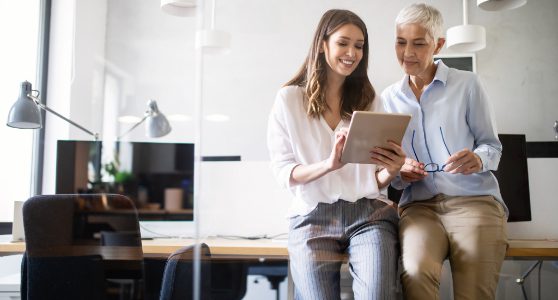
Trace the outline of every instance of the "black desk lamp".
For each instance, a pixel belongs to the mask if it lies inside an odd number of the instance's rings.
[[[53,114],[85,132],[94,137],[95,142],[99,140],[99,134],[89,130],[49,108],[40,101],[39,96],[39,90],[33,90],[30,82],[26,81],[21,83],[21,87],[20,94],[17,100],[11,108],[8,117],[7,126],[22,129],[35,129],[42,128],[42,119],[39,108],[43,109]],[[32,94],[36,91],[36,95]]]

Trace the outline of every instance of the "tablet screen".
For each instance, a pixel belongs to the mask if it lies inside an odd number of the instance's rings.
[[[370,158],[370,150],[377,146],[383,147],[388,145],[388,139],[400,144],[405,133],[405,131],[411,118],[410,114],[398,114],[363,111],[355,111],[352,116],[347,137],[341,158],[341,161],[345,163],[371,163]]]

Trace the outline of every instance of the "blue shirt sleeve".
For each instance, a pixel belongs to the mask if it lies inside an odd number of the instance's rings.
[[[467,121],[475,139],[475,144],[474,153],[478,155],[482,162],[482,172],[493,170],[497,170],[498,165],[501,157],[502,150],[502,146],[498,138],[496,125],[494,121],[494,115],[486,93],[478,77],[479,76],[475,76],[475,80],[472,85],[470,92],[469,103],[467,113]]]

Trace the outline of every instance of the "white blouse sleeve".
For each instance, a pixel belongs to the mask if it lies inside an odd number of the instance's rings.
[[[285,94],[282,89],[277,94],[276,99],[268,120],[267,141],[268,150],[271,161],[271,168],[276,179],[282,187],[291,188],[290,179],[292,171],[298,164],[295,159],[292,143],[289,131],[289,125],[287,121],[289,112],[285,104]]]

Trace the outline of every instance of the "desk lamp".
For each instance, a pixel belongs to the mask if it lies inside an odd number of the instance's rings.
[[[99,139],[99,134],[89,130],[49,108],[41,102],[39,98],[40,92],[37,90],[33,90],[30,82],[26,81],[21,83],[20,95],[17,100],[11,108],[8,117],[7,126],[23,129],[35,129],[42,128],[42,119],[39,108],[40,108],[53,114],[85,132],[94,137],[95,142]],[[32,95],[34,91],[37,95]]]
[[[167,135],[171,131],[171,127],[167,119],[163,113],[159,111],[157,104],[155,100],[149,100],[147,104],[148,108],[145,113],[143,118],[129,129],[118,137],[118,141],[119,140],[126,135],[132,131],[141,124],[145,121],[146,136],[153,138],[161,137]]]

